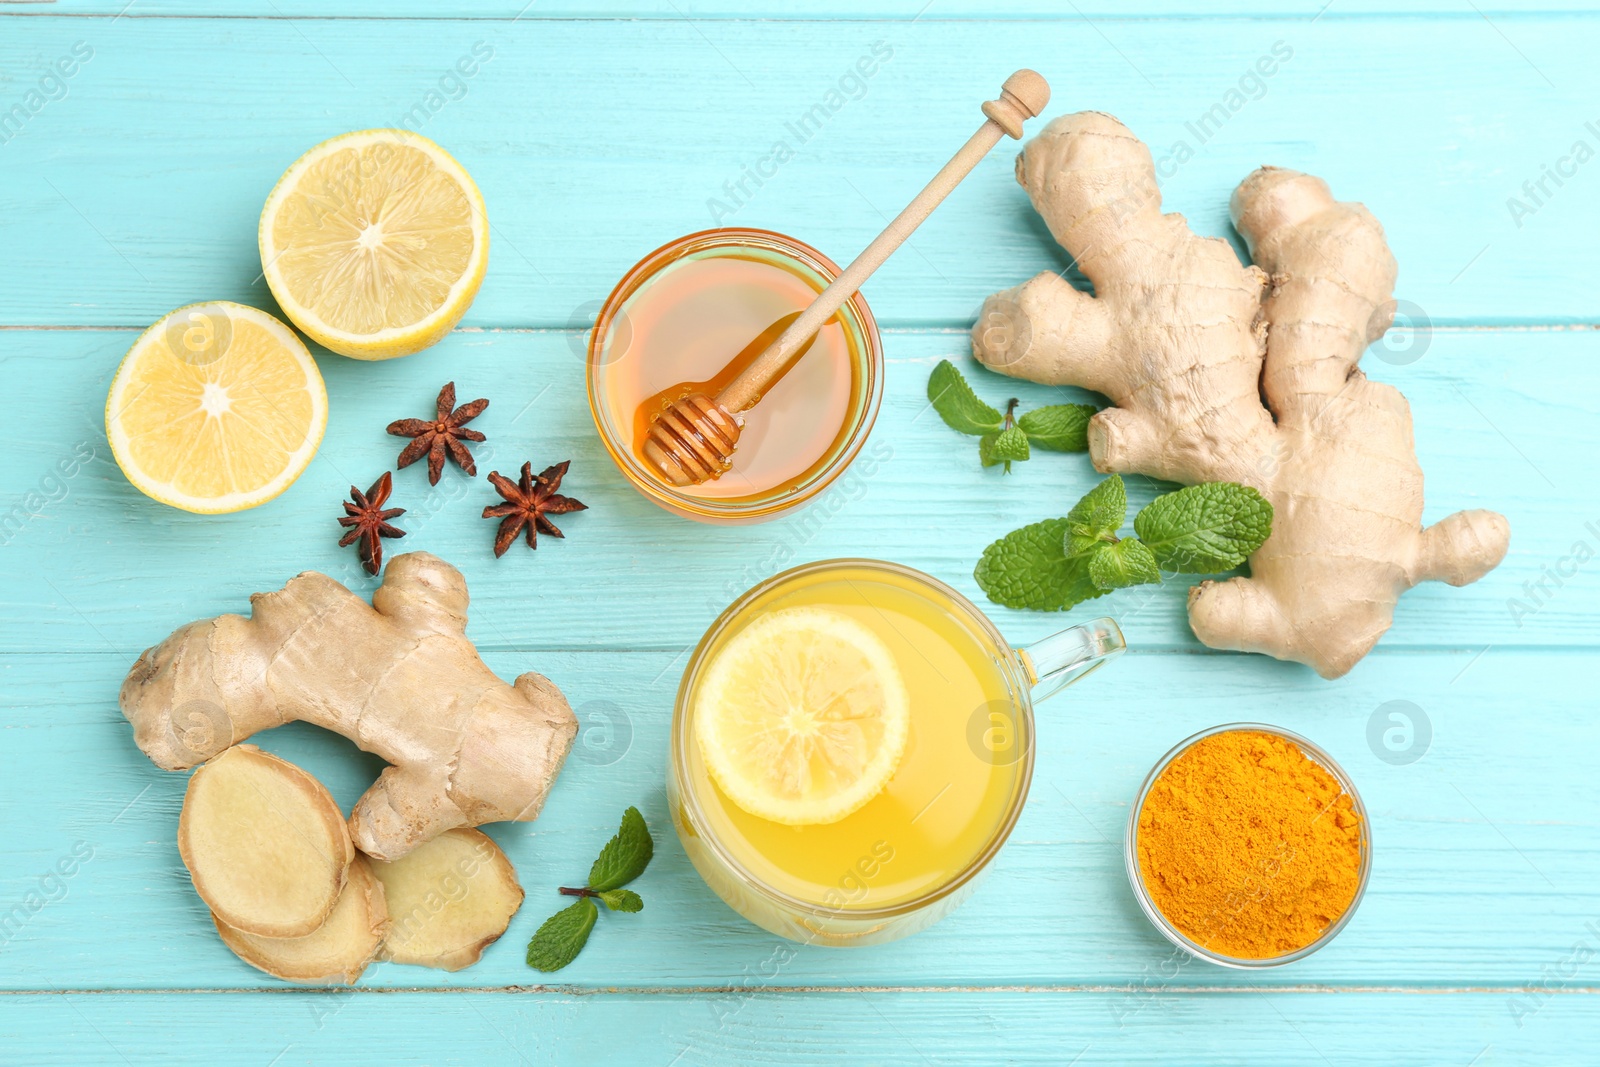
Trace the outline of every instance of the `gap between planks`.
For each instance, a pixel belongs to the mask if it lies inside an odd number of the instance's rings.
[[[639,986],[588,987],[567,985],[450,986],[306,986],[114,988],[55,988],[0,990],[0,997],[66,996],[319,994],[328,995],[367,994],[522,994],[574,996],[686,996],[733,995],[760,996],[854,994],[1142,994],[1154,996],[1240,994],[1359,994],[1499,996],[1523,994],[1572,995],[1600,995],[1600,985],[1551,988],[1544,985],[1408,986],[1313,984],[1278,985],[1152,986],[1141,984],[1082,984],[1074,985],[978,985],[956,986],[874,985],[831,986],[818,985],[752,987],[745,985]]]
[[[671,653],[681,656],[688,650],[684,645],[587,646],[495,645],[486,640],[477,643],[477,648],[500,654],[579,655],[651,655]],[[1260,654],[1212,648],[1198,645],[1155,642],[1123,651],[1123,656],[1159,656],[1246,657]],[[1368,651],[1365,658],[1380,656],[1460,655],[1487,651],[1466,646],[1436,645],[1421,643],[1380,645]],[[34,659],[46,657],[93,657],[127,659],[128,653],[115,650],[55,649],[17,650],[0,649],[0,661]],[[1495,646],[1503,651],[1544,655],[1592,655],[1600,646],[1598,642],[1593,644],[1503,644]]]
[[[1600,322],[1532,322],[1528,323],[1479,323],[1431,324],[1430,331],[1440,333],[1536,333],[1583,332],[1600,330]],[[143,332],[149,325],[99,324],[0,324],[0,332]],[[549,334],[554,335],[587,334],[590,329],[561,326],[467,326],[454,329],[451,334]],[[886,334],[935,334],[968,335],[971,330],[971,326],[934,324],[918,325],[880,326],[880,332]],[[9,0],[0,0],[1,5]]]
[[[930,23],[1133,23],[1359,21],[1486,21],[1491,17],[1509,22],[1598,17],[1600,10],[1560,10],[1482,9],[1474,5],[1459,11],[1422,9],[1380,11],[1328,12],[1331,2],[1313,17],[1309,12],[1269,13],[1243,11],[1221,12],[1114,14],[1096,10],[1086,13],[1075,9],[1072,14],[1046,15],[1035,13],[977,13],[940,16],[879,14],[862,16],[766,14],[738,15],[726,14],[494,15],[423,16],[204,13],[169,13],[89,12],[4,10],[9,7],[51,5],[58,0],[0,0],[0,16],[115,20],[122,19],[193,21],[325,22],[477,22],[652,23],[842,23],[854,25],[915,22]]]

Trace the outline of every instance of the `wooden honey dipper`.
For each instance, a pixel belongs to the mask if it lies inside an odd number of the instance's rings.
[[[775,341],[713,399],[698,391],[672,402],[652,420],[643,449],[644,457],[667,482],[680,488],[719,477],[728,469],[744,423],[739,414],[754,406],[802,354],[808,341],[893,253],[1005,134],[1020,140],[1024,120],[1038,115],[1048,103],[1050,90],[1043,76],[1024,68],[1004,81],[1000,98],[981,105],[987,120],[919,193]]]

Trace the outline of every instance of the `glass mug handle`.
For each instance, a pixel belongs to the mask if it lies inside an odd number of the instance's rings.
[[[1117,623],[1111,618],[1103,617],[1081,625],[1072,627],[1015,650],[1031,686],[1031,700],[1037,704],[1086,676],[1126,650],[1125,638]]]

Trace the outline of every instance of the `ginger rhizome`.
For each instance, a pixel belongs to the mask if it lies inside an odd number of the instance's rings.
[[[375,859],[394,860],[447,829],[505,820],[532,820],[539,813],[576,733],[577,721],[561,692],[539,673],[524,673],[509,685],[490,672],[465,634],[468,593],[461,573],[427,553],[410,553],[392,559],[370,605],[333,579],[316,572],[302,573],[277,592],[253,595],[251,616],[225,615],[185,625],[139,658],[122,686],[119,702],[140,747],[159,767],[184,770],[265,729],[300,719],[333,730],[392,764],[357,802],[348,823],[355,846]]]
[[[1189,622],[1201,641],[1214,648],[1260,652],[1308,664],[1329,679],[1346,673],[1390,627],[1399,594],[1426,579],[1466,585],[1496,567],[1508,549],[1509,529],[1504,516],[1485,510],[1460,511],[1424,529],[1421,470],[1415,457],[1409,406],[1396,388],[1368,380],[1357,366],[1365,348],[1391,324],[1396,266],[1378,222],[1362,205],[1335,201],[1322,179],[1266,166],[1247,176],[1232,196],[1231,215],[1257,266],[1242,265],[1226,240],[1196,237],[1179,214],[1164,214],[1148,148],[1112,116],[1087,112],[1057,118],[1025,146],[1016,173],[1047,226],[1095,287],[1091,296],[1050,271],[987,300],[971,333],[975,357],[995,371],[1047,384],[1070,384],[1103,393],[1115,403],[1092,418],[1087,434],[1091,461],[1103,473],[1137,473],[1182,483],[1237,482],[1258,489],[1275,508],[1272,535],[1250,558],[1250,576],[1203,582],[1189,592]]]

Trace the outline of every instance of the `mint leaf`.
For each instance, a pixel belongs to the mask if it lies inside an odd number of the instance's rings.
[[[1087,560],[1083,557],[1067,557],[1063,545],[1068,519],[1050,519],[1013,531],[986,547],[974,571],[975,580],[992,601],[1009,607],[1048,611],[1061,610],[1105,594],[1089,577]]]
[[[1161,567],[1181,573],[1200,574],[1218,573],[1238,566],[1267,539],[1271,531],[1273,512],[1271,504],[1254,489],[1234,483],[1206,483],[1163,495],[1141,510],[1133,523],[1138,535],[1152,551]]]
[[[927,395],[935,410],[949,427],[965,434],[982,435],[1000,431],[1003,417],[1000,412],[978,398],[955,365],[948,360],[943,360],[935,368],[928,381]]]
[[[1119,475],[1113,474],[1086,493],[1068,514],[1067,521],[1072,524],[1074,533],[1086,536],[1113,535],[1120,529],[1126,520],[1127,504],[1124,484]]]
[[[1150,548],[1138,539],[1129,537],[1113,543],[1101,543],[1089,558],[1088,571],[1090,578],[1099,589],[1108,590],[1143,584],[1158,583],[1161,579],[1156,559]]]
[[[1087,450],[1087,425],[1098,409],[1089,404],[1065,404],[1038,408],[1021,415],[1017,424],[1035,446],[1048,450],[1066,452],[1082,452]]]
[[[653,856],[653,842],[642,816],[636,807],[630,806],[623,815],[619,831],[606,844],[591,869],[589,876],[589,888],[598,892],[616,889],[634,880],[643,872]]]
[[[597,919],[598,909],[591,897],[582,897],[570,906],[547,919],[536,932],[528,944],[526,959],[528,965],[544,972],[552,972],[562,969],[573,961],[584,946]]]
[[[641,876],[653,856],[653,841],[642,816],[636,807],[630,806],[623,815],[618,833],[607,842],[591,868],[586,889],[561,889],[564,894],[581,896],[575,903],[546,920],[529,942],[526,959],[529,966],[548,972],[558,970],[571,963],[585,945],[600,912],[594,900],[599,898],[610,911],[640,912],[644,904],[637,893],[619,887]]]
[[[1024,461],[1030,457],[1029,440],[1023,431],[1013,425],[996,433],[986,434],[980,441],[980,459],[983,466],[988,467],[1001,463],[1005,464],[1006,473],[1010,473],[1010,463],[1014,461]]]
[[[643,904],[642,900],[637,893],[627,889],[614,889],[600,892],[598,896],[610,910],[624,912],[638,912],[642,910]]]

